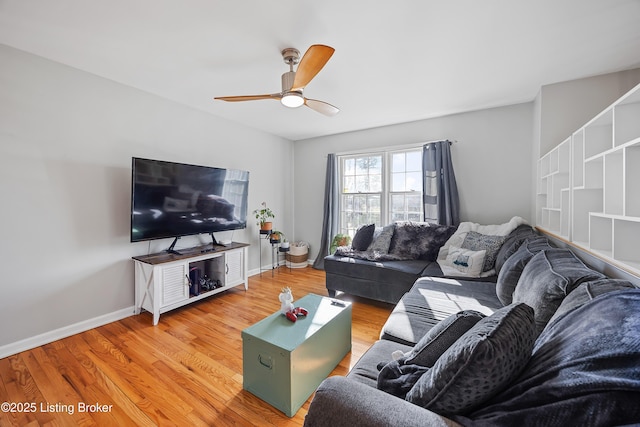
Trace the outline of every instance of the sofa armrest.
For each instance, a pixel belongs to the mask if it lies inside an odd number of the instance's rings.
[[[423,408],[379,390],[345,377],[333,376],[323,381],[318,388],[310,406],[304,422],[304,427],[329,426],[348,426],[387,427],[391,426],[418,427],[432,427],[459,426],[459,424]]]

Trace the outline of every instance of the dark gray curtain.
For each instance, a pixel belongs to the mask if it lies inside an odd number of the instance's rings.
[[[323,222],[321,241],[320,247],[313,265],[314,268],[324,270],[324,257],[328,255],[332,239],[338,233],[338,222],[339,218],[338,205],[339,190],[338,186],[339,180],[338,173],[337,156],[333,153],[329,153],[327,160],[324,201]]]
[[[458,225],[460,221],[459,216],[459,199],[457,186],[451,158],[450,141],[429,142],[423,146],[423,185],[424,221],[433,222],[443,225]]]

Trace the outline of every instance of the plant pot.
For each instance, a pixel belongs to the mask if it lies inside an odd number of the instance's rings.
[[[280,246],[280,247],[284,249],[288,249],[290,247],[290,243],[288,242],[282,242]]]
[[[263,222],[262,224],[261,222],[260,230],[265,231],[267,231],[272,230],[273,226],[273,223],[271,222]]]

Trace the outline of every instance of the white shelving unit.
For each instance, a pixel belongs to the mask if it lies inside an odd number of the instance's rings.
[[[640,163],[640,85],[638,85],[542,157],[538,160],[537,223],[539,227],[620,266],[634,274],[640,275]]]
[[[161,314],[227,290],[233,287],[243,285],[248,290],[248,283],[247,254],[249,245],[241,243],[231,243],[228,247],[211,249],[211,245],[184,250],[181,254],[171,254],[163,253],[134,257],[135,267],[135,314],[139,314],[143,309],[153,314],[153,324],[157,326]],[[200,269],[208,277],[219,282],[221,287],[194,295],[190,295],[189,270],[194,267]]]

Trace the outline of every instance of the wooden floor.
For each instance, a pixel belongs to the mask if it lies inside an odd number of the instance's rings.
[[[324,272],[308,268],[288,270],[281,267],[272,278],[270,272],[250,277],[248,292],[241,286],[183,308],[162,315],[157,326],[152,325],[151,315],[146,312],[0,360],[0,402],[9,402],[12,412],[0,411],[0,426],[143,426],[166,425],[214,426],[225,425],[248,426],[301,426],[311,398],[293,418],[289,418],[263,401],[242,389],[242,353],[241,330],[279,310],[278,293],[283,286],[290,286],[296,299],[310,293],[326,295]],[[343,299],[353,302],[352,350],[333,371],[332,375],[344,375],[378,337],[381,327],[391,311],[391,305],[341,295]]]

